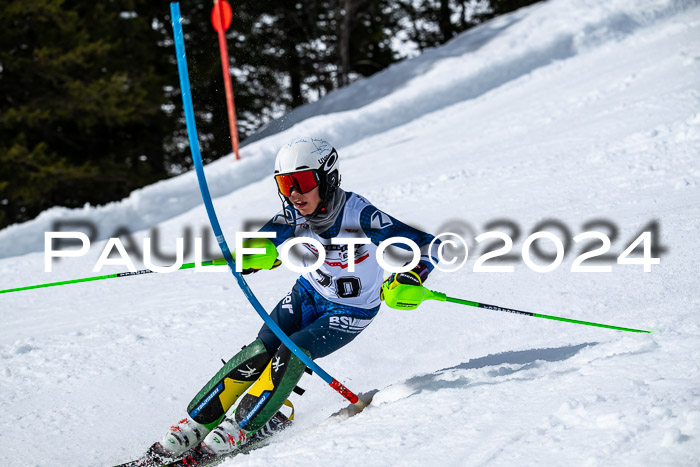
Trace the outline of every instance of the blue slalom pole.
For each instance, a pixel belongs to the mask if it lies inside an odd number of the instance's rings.
[[[192,102],[179,4],[175,2],[170,5],[181,91],[190,146],[201,193],[214,234],[230,270],[253,307],[267,325],[289,350],[293,352],[304,364],[315,372],[328,384],[345,398],[362,409],[366,404],[355,394],[326,372],[298,347],[270,317],[259,302],[242,276],[235,269],[234,260],[223,234],[212,201],[205,175],[199,146]]]

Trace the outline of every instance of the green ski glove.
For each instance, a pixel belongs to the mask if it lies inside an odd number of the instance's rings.
[[[267,270],[277,268],[282,264],[278,258],[278,253],[274,244],[268,238],[251,238],[243,241],[243,247],[248,248],[264,248],[266,251],[262,254],[242,254],[242,274],[245,275],[257,272],[263,269]],[[236,258],[235,249],[233,254],[234,262]]]
[[[421,277],[427,278],[428,271],[426,266],[420,263],[413,270],[400,273],[396,273],[392,274],[384,281],[380,290],[380,299],[386,302],[391,308],[408,310],[412,310],[418,307],[423,300],[424,293],[423,280]]]

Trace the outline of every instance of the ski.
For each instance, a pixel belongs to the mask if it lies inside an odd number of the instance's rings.
[[[253,450],[264,447],[274,435],[291,425],[292,419],[277,411],[277,414],[264,426],[255,432],[249,433],[246,443],[234,451],[225,455],[219,456],[204,448],[200,444],[186,453],[181,459],[174,461],[162,461],[163,457],[157,454],[157,449],[158,443],[154,444],[145,455],[138,459],[113,467],[169,467],[214,466],[237,455],[248,453]]]
[[[147,450],[146,454],[145,454],[137,459],[121,464],[116,465],[113,467],[160,467],[163,463],[163,457],[158,452],[160,448],[160,443],[155,443]]]
[[[279,411],[265,426],[254,432],[248,434],[246,443],[230,453],[224,455],[218,456],[199,445],[190,451],[180,460],[170,463],[161,465],[160,467],[181,467],[202,466],[214,466],[240,454],[245,454],[256,449],[264,447],[270,440],[273,436],[291,425],[292,421]]]

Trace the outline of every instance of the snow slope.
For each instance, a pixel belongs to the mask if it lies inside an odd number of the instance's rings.
[[[693,1],[556,0],[529,7],[476,28],[445,45],[338,92],[288,118],[298,120],[288,129],[245,146],[243,163],[222,159],[206,169],[219,217],[230,242],[246,220],[268,218],[280,207],[269,169],[280,144],[296,134],[312,134],[331,139],[340,153],[344,188],[360,193],[393,216],[434,233],[463,228],[474,236],[492,229],[492,221],[506,219],[520,229],[512,252],[519,255],[524,238],[543,220],[556,219],[570,230],[568,238],[590,229],[588,221],[606,219],[610,224],[596,227],[614,237],[610,252],[619,255],[652,219],[659,223],[662,260],[646,274],[640,266],[613,264],[611,273],[573,273],[570,266],[581,250],[577,244],[554,272],[538,273],[517,260],[511,273],[472,272],[481,247],[472,248],[466,267],[455,273],[433,273],[427,286],[458,297],[541,313],[657,331],[651,334],[632,334],[429,301],[411,313],[386,308],[354,342],[318,363],[356,392],[378,391],[370,408],[349,420],[326,419],[346,404],[317,377],[303,377],[304,397],[293,396],[298,422],[269,447],[232,461],[230,465],[344,464],[349,465],[694,465],[700,464],[700,300],[697,291],[700,214],[700,7]],[[229,274],[184,273],[148,275],[0,295],[0,401],[5,409],[0,428],[4,465],[109,465],[137,455],[183,414],[189,400],[225,359],[254,338],[260,322]],[[137,242],[156,224],[167,252],[188,225],[198,232],[207,222],[192,173],[142,189],[118,204],[74,211],[51,209],[35,220],[0,231],[0,289],[88,276],[105,243],[96,243],[85,258],[56,261],[52,273],[44,273],[43,234],[54,220],[81,216],[97,222],[103,239],[123,225],[134,231]],[[274,273],[257,274],[248,281],[266,308],[275,305],[297,277],[282,267]],[[124,270],[111,265],[102,274]]]

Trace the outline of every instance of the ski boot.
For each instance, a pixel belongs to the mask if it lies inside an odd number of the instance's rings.
[[[188,452],[180,460],[166,465],[168,467],[205,466],[244,452],[264,446],[273,435],[289,426],[294,418],[294,408],[290,401],[286,401],[284,405],[291,409],[291,414],[285,415],[280,411],[262,427],[256,431],[248,432],[240,428],[233,417],[227,418],[206,437],[204,441]]]
[[[123,464],[118,467],[159,467],[163,465],[168,465],[180,459],[196,447],[208,433],[209,429],[188,417],[180,421],[177,425],[171,426],[168,432],[161,441],[153,444],[142,457],[129,463]]]
[[[226,417],[218,426],[207,435],[202,443],[203,448],[207,449],[213,453],[215,457],[226,455],[234,451],[239,447],[245,444],[247,440],[247,432],[239,427],[234,418]]]
[[[210,431],[207,427],[187,417],[179,422],[178,425],[171,426],[169,430],[160,443],[164,451],[168,453],[173,458],[178,458],[201,442]]]

